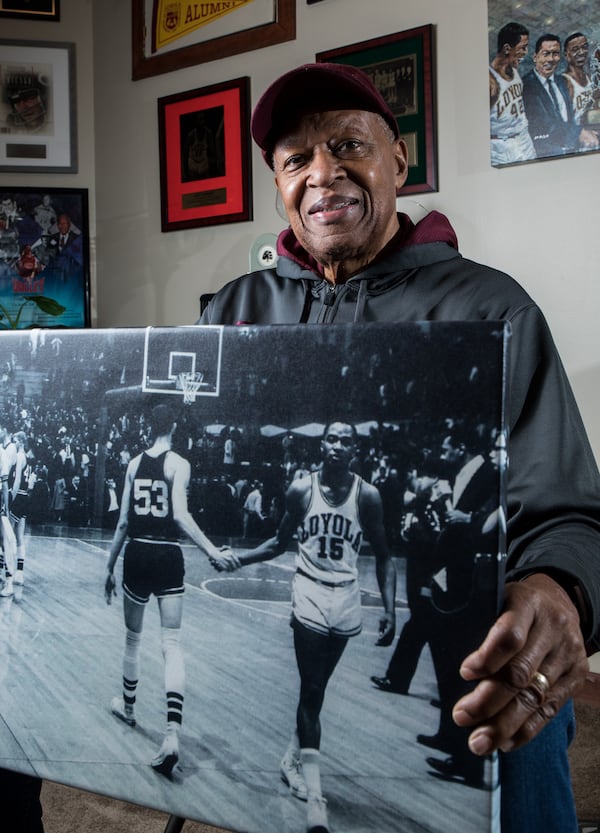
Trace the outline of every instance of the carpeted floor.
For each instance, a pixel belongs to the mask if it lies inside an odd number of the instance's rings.
[[[46,833],[163,833],[170,818],[165,814],[55,784],[45,783],[43,790],[44,822]],[[579,818],[587,821],[600,819],[600,699],[596,702],[599,693],[594,687],[591,694],[576,701],[577,737],[571,748],[572,775]],[[182,833],[216,833],[218,829],[186,820]]]
[[[159,812],[55,784],[45,782],[42,793],[45,833],[164,833],[170,817]],[[220,833],[217,828],[186,820],[182,833]]]

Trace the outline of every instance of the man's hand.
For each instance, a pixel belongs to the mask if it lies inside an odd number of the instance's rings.
[[[395,615],[393,614],[385,613],[379,623],[379,637],[376,642],[376,646],[388,647],[392,643],[395,635]]]
[[[212,566],[219,572],[232,572],[238,569],[242,566],[239,559],[230,547],[223,547],[211,556],[209,560]]]
[[[108,571],[105,583],[104,589],[105,599],[108,606],[112,603],[112,598],[117,596],[116,585],[116,581],[113,573]]]
[[[525,744],[539,733],[583,683],[588,666],[577,610],[567,594],[551,577],[540,573],[529,576],[524,581],[507,584],[504,610],[479,648],[464,660],[460,672],[463,679],[480,681],[474,690],[460,699],[453,709],[454,720],[461,727],[476,727],[469,737],[469,747],[474,754],[485,755],[497,749],[507,752]]]
[[[446,523],[450,524],[465,523],[463,524],[470,523],[472,519],[471,513],[466,513],[460,510],[452,508],[449,508],[445,514],[445,519]]]

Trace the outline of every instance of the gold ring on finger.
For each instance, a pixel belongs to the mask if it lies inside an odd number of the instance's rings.
[[[540,691],[542,698],[546,695],[550,689],[550,683],[546,675],[539,671],[536,671],[533,676],[533,680],[537,686]]]

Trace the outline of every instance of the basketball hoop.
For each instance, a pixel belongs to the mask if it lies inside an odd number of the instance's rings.
[[[183,400],[184,404],[190,404],[194,402],[198,391],[201,385],[203,377],[203,374],[198,372],[183,372],[178,374],[176,381],[176,385],[177,389],[183,391]]]

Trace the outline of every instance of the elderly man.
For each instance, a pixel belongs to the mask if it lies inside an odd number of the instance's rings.
[[[458,252],[455,233],[445,217],[433,211],[415,226],[407,216],[396,213],[396,197],[407,177],[407,151],[393,114],[364,73],[354,67],[323,63],[298,67],[276,80],[259,100],[252,117],[251,132],[272,171],[291,226],[279,235],[277,266],[237,278],[215,295],[200,320],[208,324],[439,320],[505,319],[512,325],[508,414],[511,464],[508,488],[508,573],[503,611],[479,649],[462,661],[461,676],[477,684],[453,708],[454,721],[471,730],[468,746],[478,756],[501,750],[503,833],[577,832],[566,750],[573,729],[570,698],[582,682],[587,666],[585,643],[591,646],[600,626],[600,479],[573,396],[544,318],[534,302],[517,283],[504,274],[464,259]],[[454,761],[445,760],[447,776],[452,777]]]

